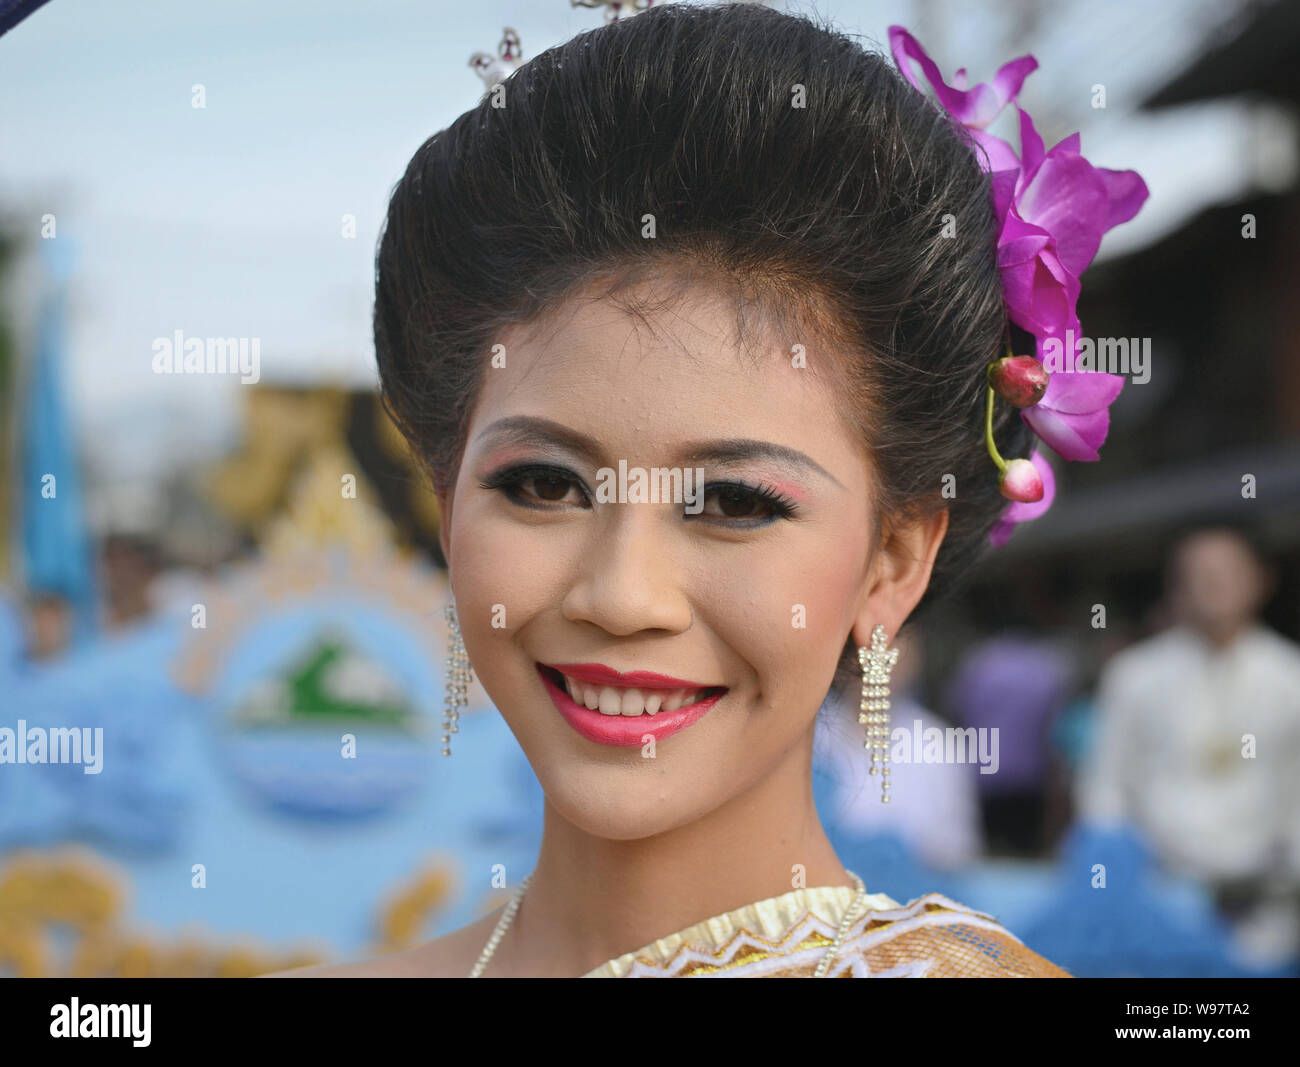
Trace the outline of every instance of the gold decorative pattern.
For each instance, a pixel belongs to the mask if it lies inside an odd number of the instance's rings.
[[[794,891],[712,918],[603,964],[583,977],[811,977],[854,896],[853,887],[821,887]],[[1069,977],[1068,973],[1029,949],[990,915],[976,911],[937,893],[925,894],[903,906],[880,893],[867,895],[865,913],[851,926],[828,977]]]

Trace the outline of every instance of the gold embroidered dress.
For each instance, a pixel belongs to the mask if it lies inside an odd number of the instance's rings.
[[[822,887],[796,890],[711,918],[603,964],[582,977],[811,977],[824,956],[857,892],[854,887]],[[1070,977],[1069,973],[1033,952],[989,915],[975,911],[940,894],[928,893],[903,906],[884,894],[867,894],[862,912],[851,925],[826,977]]]

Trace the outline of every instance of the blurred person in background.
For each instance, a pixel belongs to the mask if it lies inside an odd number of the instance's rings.
[[[833,703],[816,723],[817,770],[828,777],[826,818],[833,835],[867,837],[879,832],[895,832],[925,864],[938,870],[954,870],[977,860],[983,846],[977,795],[978,767],[973,763],[915,763],[893,758],[890,772],[897,794],[888,807],[879,803],[875,779],[868,774],[869,763],[863,759],[862,729],[858,722],[859,705],[856,690],[845,699]],[[903,629],[896,642],[901,654],[891,676],[893,733],[896,745],[899,730],[906,730],[908,750],[919,720],[922,735],[932,728],[944,730],[949,724],[921,704],[915,687],[922,667],[923,641],[918,627]]]
[[[1097,723],[1097,691],[1102,670],[1110,660],[1154,628],[1113,619],[1110,625],[1095,632],[1095,639],[1078,647],[1077,670],[1072,697],[1056,717],[1049,733],[1053,765],[1050,773],[1046,832],[1049,848],[1060,842],[1075,824],[1077,784],[1092,746]]]
[[[990,852],[1031,858],[1040,855],[1046,847],[1044,836],[1049,780],[1053,765],[1051,729],[1072,692],[1075,669],[1073,657],[1053,640],[1032,632],[1013,630],[974,645],[962,656],[949,688],[946,702],[955,721],[964,726],[997,731],[1000,764],[996,773],[978,776],[981,813]]]
[[[26,597],[26,654],[29,661],[42,662],[55,659],[67,649],[71,641],[73,620],[71,606],[68,599],[61,593],[55,590],[34,590]]]
[[[110,629],[125,627],[149,617],[153,611],[152,585],[162,571],[162,560],[157,546],[149,539],[133,535],[115,534],[106,538],[102,550],[102,567],[105,595],[106,626]]]
[[[1275,585],[1275,575],[1244,531],[1230,526],[1206,526],[1181,538],[1170,555],[1166,573],[1167,599],[1174,625],[1115,656],[1104,668],[1099,684],[1096,738],[1079,780],[1079,818],[1098,824],[1128,822],[1144,834],[1167,869],[1199,879],[1211,889],[1221,914],[1233,927],[1240,950],[1258,964],[1293,959],[1300,950],[1300,674],[1300,648],[1257,621]]]

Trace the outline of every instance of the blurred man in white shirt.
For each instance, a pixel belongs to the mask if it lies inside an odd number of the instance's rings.
[[[1300,648],[1255,620],[1272,591],[1274,576],[1244,535],[1227,527],[1204,528],[1181,540],[1171,556],[1168,577],[1170,606],[1175,622],[1169,629],[1116,655],[1105,667],[1099,685],[1095,740],[1079,781],[1079,817],[1094,822],[1128,821],[1144,833],[1167,868],[1201,879],[1213,890],[1224,916],[1234,923],[1240,949],[1260,963],[1292,959],[1300,949]]]

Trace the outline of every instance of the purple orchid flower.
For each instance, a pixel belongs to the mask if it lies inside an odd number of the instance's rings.
[[[1025,80],[1039,65],[1031,54],[1002,65],[991,82],[968,88],[965,68],[956,71],[951,86],[916,39],[899,25],[889,28],[890,48],[900,72],[915,89],[923,91],[912,65],[915,61],[941,104],[969,134],[981,165],[991,176],[994,212],[999,224],[997,259],[1009,319],[1035,337],[1040,362],[1047,342],[1056,339],[1065,353],[1064,339],[1081,337],[1077,308],[1081,275],[1094,259],[1104,233],[1135,215],[1150,194],[1140,174],[1095,167],[1082,156],[1078,132],[1046,150],[1030,116],[1016,102]],[[1109,429],[1109,407],[1124,386],[1122,376],[1074,369],[1067,359],[1065,369],[1053,371],[1039,402],[1021,409],[1021,417],[1046,444],[1067,460],[1096,461]],[[989,537],[994,546],[1004,543],[1016,525],[1045,513],[1055,496],[1055,477],[1044,456],[1035,450],[1030,459],[1043,480],[1043,498],[1031,503],[1014,502],[1003,512]],[[1020,155],[1006,142],[987,133],[987,128],[1009,104],[1019,113]]]
[[[1098,461],[1098,449],[1105,440],[1109,427],[1109,405],[1117,398],[1125,383],[1124,376],[1095,371],[1075,370],[1057,370],[1050,375],[1046,391],[1036,404],[1021,410],[1021,417],[1042,440],[1067,461]],[[1042,362],[1046,344],[1053,340],[1058,342],[1067,367],[1073,366],[1073,352],[1068,352],[1065,340],[1057,337],[1038,339],[1038,357]],[[1065,336],[1073,340],[1077,348],[1078,332],[1069,332]]]
[[[1015,194],[1022,171],[1004,171],[994,175],[992,183],[995,213],[1003,221],[998,239],[997,257],[1009,318],[1019,326],[1037,336],[1063,334],[1067,328],[1077,328],[1077,301],[1080,290],[1078,276],[1061,260],[1052,232],[1023,218],[1016,207]]]
[[[1054,499],[1056,491],[1056,484],[1054,471],[1042,453],[1036,450],[1031,455],[1029,460],[1038,471],[1043,484],[1043,495],[1041,499],[1031,503],[1013,502],[1002,512],[989,534],[989,540],[992,546],[998,547],[1007,541],[1018,524],[1039,517],[1048,510]]]
[[[1076,342],[1081,333],[1075,308],[1080,287],[1078,277],[1094,259],[1104,232],[1134,216],[1150,193],[1137,172],[1097,169],[1079,153],[1080,136],[1074,133],[1047,152],[1028,114],[1020,110],[1022,165],[1012,189],[1009,174],[994,176],[994,209],[1004,218],[998,253],[1009,317],[1037,337],[1040,360],[1047,340],[1055,338],[1065,354],[1065,337]],[[1122,376],[1086,371],[1059,370],[1052,374],[1045,394],[1036,405],[1020,413],[1037,435],[1067,460],[1096,461],[1109,428],[1109,407],[1124,386]]]
[[[1019,160],[1011,146],[1005,141],[987,133],[986,129],[1009,103],[1014,102],[1027,76],[1038,67],[1037,60],[1030,54],[1011,61],[1000,68],[990,83],[979,83],[968,90],[966,70],[962,68],[955,73],[953,86],[946,83],[939,69],[915,38],[902,27],[895,25],[888,30],[892,54],[901,73],[919,91],[923,91],[909,60],[915,60],[944,108],[967,130],[972,138],[985,152],[980,164],[991,173],[1019,167]]]
[[[1012,200],[1016,214],[1023,221],[1050,234],[1062,266],[1077,278],[1094,259],[1104,232],[1133,218],[1150,193],[1136,171],[1117,171],[1093,166],[1080,152],[1080,135],[1076,132],[1046,152],[1029,114],[1019,108],[1022,158]]]
[[[1080,288],[1079,277],[1096,255],[1102,236],[1112,227],[1133,218],[1149,194],[1146,185],[1136,172],[1096,168],[1079,153],[1079,134],[1071,135],[1046,152],[1030,116],[1019,108],[1023,162],[1018,171],[993,175],[994,210],[1003,223],[998,242],[998,260],[1011,321],[1037,336],[1063,335],[1066,329],[1078,330],[1076,307]]]

